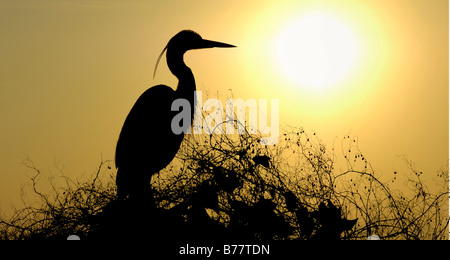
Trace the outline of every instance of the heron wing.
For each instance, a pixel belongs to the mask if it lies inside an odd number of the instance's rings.
[[[125,121],[119,137],[116,149],[116,167],[140,169],[148,169],[154,173],[165,167],[173,158],[178,150],[182,140],[183,136],[173,134],[171,127],[171,123],[172,119],[175,114],[171,109],[172,102],[175,98],[175,91],[169,87],[164,85],[158,85],[147,90],[138,99],[128,115]]]

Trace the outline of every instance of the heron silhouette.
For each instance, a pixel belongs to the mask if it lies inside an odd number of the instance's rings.
[[[203,39],[198,33],[190,30],[184,30],[175,35],[168,43],[158,58],[153,76],[155,76],[158,64],[162,56],[166,51],[167,64],[172,74],[179,79],[176,91],[165,85],[158,85],[148,89],[138,99],[126,118],[117,143],[115,159],[117,174],[116,180],[118,197],[122,198],[151,191],[150,181],[152,176],[166,167],[174,158],[183,140],[185,131],[180,134],[175,134],[171,127],[172,120],[177,113],[171,109],[172,103],[178,99],[185,99],[191,104],[191,120],[194,113],[194,92],[196,88],[195,79],[191,70],[184,62],[184,55],[188,50],[219,47],[223,48],[236,47],[232,45]],[[183,123],[184,131],[192,125]]]

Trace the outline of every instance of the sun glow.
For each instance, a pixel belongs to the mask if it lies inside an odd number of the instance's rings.
[[[347,77],[354,67],[359,55],[357,40],[346,24],[332,16],[320,13],[309,13],[295,19],[288,24],[282,31],[277,39],[275,55],[282,73],[291,80],[302,87],[312,91],[322,91],[336,85]]]

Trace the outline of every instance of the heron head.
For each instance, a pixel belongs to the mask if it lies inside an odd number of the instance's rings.
[[[175,49],[183,53],[190,50],[208,48],[212,48],[217,47],[224,48],[237,47],[232,45],[224,43],[207,40],[203,39],[199,34],[193,31],[189,30],[183,30],[174,36],[169,42],[167,46],[168,49]]]
[[[171,39],[158,58],[157,63],[155,67],[154,75],[155,77],[157,67],[161,58],[166,50],[170,50],[170,52],[176,52],[182,55],[187,51],[197,49],[212,48],[216,47],[221,48],[225,48],[236,47],[236,46],[224,43],[213,41],[203,39],[199,34],[191,30],[183,30],[175,35]]]

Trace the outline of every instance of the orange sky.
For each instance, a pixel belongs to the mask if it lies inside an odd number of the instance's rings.
[[[234,44],[239,48],[192,51],[186,55],[186,62],[195,74],[198,88],[214,98],[217,94],[228,96],[231,88],[234,97],[245,99],[276,98],[280,100],[280,124],[300,127],[316,132],[325,143],[330,144],[348,134],[358,137],[361,150],[379,173],[386,175],[403,167],[399,156],[406,155],[430,178],[440,169],[446,167],[448,159],[449,109],[448,56],[448,0],[436,0],[300,1],[207,1],[81,0],[1,0],[0,5],[0,162],[0,209],[17,202],[21,185],[29,179],[30,173],[21,163],[28,155],[43,172],[54,171],[55,162],[70,176],[76,178],[94,171],[101,159],[113,159],[116,141],[125,117],[140,94],[151,86],[162,83],[175,87],[176,81],[163,61],[154,80],[152,74],[158,56],[170,38],[181,29],[192,29],[208,39]],[[321,91],[288,79],[277,59],[277,41],[284,30],[297,20],[310,13],[318,13],[337,20],[354,36],[358,50],[358,59],[346,77]]]

